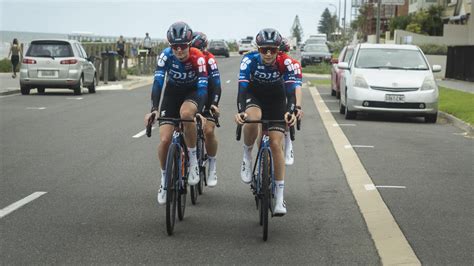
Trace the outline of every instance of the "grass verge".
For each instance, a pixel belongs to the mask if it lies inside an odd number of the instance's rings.
[[[330,74],[331,72],[331,64],[322,63],[322,64],[313,65],[309,65],[305,67],[303,67],[303,73],[307,73],[322,74]]]
[[[474,94],[466,92],[451,89],[439,86],[439,110],[450,114],[472,125],[474,124]]]
[[[312,85],[331,85],[331,80],[329,79],[315,79],[317,80],[312,80],[310,81]]]

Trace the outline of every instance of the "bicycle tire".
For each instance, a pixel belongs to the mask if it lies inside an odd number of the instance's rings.
[[[191,201],[192,205],[195,205],[197,202],[197,200],[199,192],[198,189],[199,191],[199,183],[196,185],[194,185],[190,186],[190,188],[191,194],[190,192]],[[199,182],[201,182],[200,180]]]
[[[187,177],[189,173],[188,173],[185,160],[185,155],[183,152],[181,158],[181,168],[182,172],[178,174],[180,174],[182,178],[181,178],[180,182],[176,182],[178,183],[177,192],[177,199],[178,217],[180,221],[182,221],[184,217],[186,205],[186,195]]]
[[[271,172],[270,155],[269,151],[265,148],[262,152],[262,157],[261,164],[262,162],[261,173],[262,183],[260,191],[262,195],[261,202],[261,209],[263,232],[263,240],[267,242],[268,236],[268,224],[270,205],[270,193],[271,187],[270,189],[271,184],[270,177]]]
[[[197,186],[198,191],[199,195],[202,195],[204,190],[204,185],[207,185],[206,180],[206,169],[203,165],[203,167],[200,167],[200,180]]]
[[[173,234],[176,217],[176,205],[177,187],[177,183],[179,171],[178,156],[178,149],[177,145],[172,144],[169,148],[166,165],[166,187],[167,191],[166,210],[166,227],[168,235],[172,235]]]

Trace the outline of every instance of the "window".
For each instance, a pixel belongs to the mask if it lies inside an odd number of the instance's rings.
[[[357,58],[356,67],[361,68],[377,68],[400,69],[428,70],[428,67],[422,55],[419,50],[395,49],[360,49],[359,53]]]
[[[48,41],[41,41],[37,42],[32,42],[25,56],[38,57],[73,57],[74,55],[72,48],[70,44],[66,42]]]

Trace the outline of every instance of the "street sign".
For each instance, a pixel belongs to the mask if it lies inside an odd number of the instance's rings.
[[[382,0],[382,5],[403,5],[405,4],[405,0]]]

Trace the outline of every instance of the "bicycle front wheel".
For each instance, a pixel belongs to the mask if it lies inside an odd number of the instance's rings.
[[[260,207],[261,207],[260,211],[261,219],[263,227],[263,240],[266,241],[268,237],[268,224],[270,204],[271,188],[271,173],[270,154],[268,150],[264,149],[261,155],[261,187],[260,191],[261,195],[261,203]]]
[[[172,235],[173,234],[176,217],[177,201],[177,193],[179,188],[178,184],[179,170],[179,151],[177,145],[170,145],[167,157],[166,169],[166,187],[167,191],[166,204],[166,227],[168,235]]]
[[[187,173],[185,159],[184,153],[181,157],[182,159],[180,160],[181,164],[181,172],[179,173],[182,178],[178,181],[179,187],[178,185],[177,194],[177,199],[178,217],[180,221],[183,220],[186,206],[186,194],[187,184],[186,180],[189,173]]]

